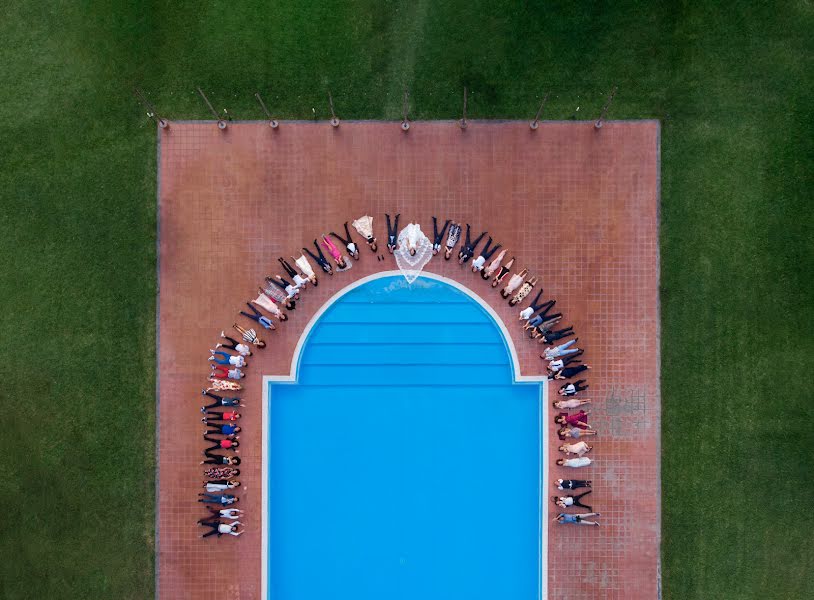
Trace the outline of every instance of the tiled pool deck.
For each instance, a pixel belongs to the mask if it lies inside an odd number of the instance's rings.
[[[415,123],[407,135],[395,123],[345,121],[337,131],[325,123],[282,123],[276,132],[263,123],[234,123],[223,133],[212,123],[174,123],[159,135],[159,401],[158,582],[160,598],[260,598],[261,407],[262,376],[287,374],[299,336],[311,316],[331,295],[355,279],[396,266],[384,248],[384,213],[401,213],[402,226],[415,219],[431,234],[431,215],[472,223],[474,229],[485,229],[518,256],[517,264],[540,276],[547,294],[578,332],[590,371],[592,420],[601,433],[594,447],[595,466],[568,474],[594,479],[593,507],[603,514],[601,528],[550,526],[548,591],[552,600],[657,598],[660,530],[659,453],[660,411],[659,379],[658,240],[659,130],[657,121],[609,122],[598,132],[587,122],[544,123],[533,133],[525,122],[472,122],[464,133],[452,122]],[[205,513],[195,499],[202,481],[200,390],[206,383],[208,351],[221,329],[246,320],[236,316],[266,274],[278,273],[276,257],[293,255],[319,235],[365,213],[373,215],[385,263],[366,250],[350,272],[320,277],[320,286],[306,290],[290,320],[268,335],[269,347],[253,357],[246,377],[241,442],[241,508],[247,511],[247,533],[238,539],[199,539],[195,521]],[[522,337],[516,314],[494,290],[468,269],[436,257],[426,269],[465,284],[491,304],[515,338],[523,376],[541,372],[540,347]],[[555,454],[557,440],[551,428],[550,456]],[[567,474],[552,466],[551,479]]]

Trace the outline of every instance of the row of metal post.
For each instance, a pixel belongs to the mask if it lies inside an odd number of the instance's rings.
[[[136,88],[134,93],[147,110],[147,114],[160,128],[165,129],[169,127],[169,121],[165,118],[159,116],[155,108],[149,101],[140,89]],[[218,128],[224,131],[227,127],[229,119],[219,115],[201,88],[196,89],[216,121]],[[593,125],[597,129],[601,128],[617,90],[614,86],[598,118]],[[408,118],[409,94],[405,89],[403,99],[401,129],[406,133],[410,128],[410,122]],[[268,109],[258,91],[254,95],[261,107],[272,129],[278,129],[279,123]],[[541,116],[550,94],[546,93],[534,118],[529,125],[530,129],[534,131],[538,129]],[[467,113],[468,89],[464,86],[463,99],[463,110],[462,117],[458,122],[459,127],[464,131],[468,126]],[[340,126],[340,120],[336,115],[331,94],[328,90],[328,100],[331,113],[330,124],[335,128]]]

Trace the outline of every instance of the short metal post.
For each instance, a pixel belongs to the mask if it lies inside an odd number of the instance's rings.
[[[258,91],[257,93],[256,91],[255,96],[259,103],[262,109],[266,115],[269,122],[270,127],[276,130],[279,124],[277,120],[273,118],[270,112],[267,108]]]
[[[332,127],[336,128],[340,126],[340,121],[337,117],[335,113],[332,97],[330,90],[329,89],[328,94],[329,104],[332,116],[330,123]]]
[[[149,101],[139,88],[134,88],[134,93],[141,102],[147,109],[147,116],[153,120],[160,128],[165,129],[169,128],[169,121],[159,116],[154,106]]]
[[[402,109],[403,116],[401,124],[401,129],[405,132],[409,131],[410,127],[410,123],[408,119],[408,92],[405,88],[403,99],[403,111]]]
[[[218,129],[225,130],[227,127],[227,121],[220,117],[200,87],[197,90],[203,99],[217,123]]]
[[[595,129],[601,129],[603,122],[615,95],[618,87],[614,86],[608,99],[601,112],[600,116],[594,125]]]
[[[546,93],[536,114],[533,121],[530,124],[530,129],[534,131],[538,129],[539,125],[539,120],[546,102],[549,96],[550,92]]]
[[[462,118],[459,122],[459,126],[462,130],[466,129],[468,125],[467,118],[467,101],[468,91],[466,86],[464,87],[463,106],[463,113]]]

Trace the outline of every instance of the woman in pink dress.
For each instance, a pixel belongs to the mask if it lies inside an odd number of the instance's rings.
[[[340,251],[327,235],[323,234],[322,236],[322,243],[324,247],[329,253],[333,259],[339,269],[345,269],[347,265]]]
[[[581,409],[578,413],[571,415],[567,413],[560,413],[555,417],[554,422],[559,425],[577,427],[583,429],[591,429],[587,422],[589,413]]]

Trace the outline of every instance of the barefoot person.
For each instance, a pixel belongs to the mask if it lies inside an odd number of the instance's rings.
[[[481,274],[482,279],[488,281],[495,273],[499,269],[502,262],[507,252],[507,249],[503,249],[494,260],[490,263],[488,267],[484,268]]]
[[[345,270],[349,267],[344,258],[341,252],[325,233],[323,234],[321,239],[323,247],[327,250],[329,254],[335,262],[338,271]]]
[[[570,444],[564,444],[560,445],[558,449],[562,452],[568,456],[574,454],[581,457],[592,450],[592,446],[590,446],[584,441],[574,443]]]
[[[579,458],[557,459],[556,464],[560,466],[572,468],[579,468],[586,467],[591,465],[593,461],[588,457],[584,456]]]
[[[501,266],[498,272],[492,282],[491,287],[496,288],[505,278],[511,270],[515,261],[514,255],[506,264]]]
[[[553,520],[561,524],[570,524],[594,526],[599,526],[600,524],[594,521],[587,520],[596,517],[601,516],[600,513],[588,512],[590,513],[574,514],[573,515],[562,513],[557,516]]]
[[[519,272],[512,275],[504,289],[500,293],[502,298],[506,299],[510,297],[515,290],[522,285],[528,273],[528,269],[524,269]]]
[[[555,416],[554,423],[564,426],[578,427],[582,429],[589,429],[590,427],[587,422],[589,413],[581,409],[578,413],[570,415],[568,413],[562,412]]]
[[[598,431],[591,429],[583,430],[577,427],[571,428],[562,428],[558,430],[558,437],[561,439],[578,439],[585,436],[594,436],[598,435]]]
[[[509,302],[509,306],[515,306],[523,301],[528,294],[532,291],[538,281],[538,277],[531,277],[523,283],[520,288]]]
[[[589,403],[592,402],[588,399],[581,399],[571,398],[573,399],[555,401],[552,403],[555,408],[563,410],[568,409],[574,409]]]
[[[283,310],[279,308],[275,301],[261,288],[258,288],[259,294],[257,298],[252,301],[255,305],[256,304],[268,312],[282,322],[288,320],[288,316]]]

